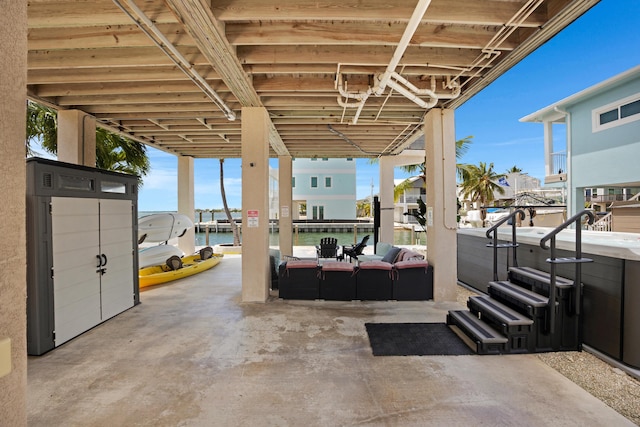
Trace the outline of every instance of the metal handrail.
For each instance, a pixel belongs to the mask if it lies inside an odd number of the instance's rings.
[[[520,214],[520,219],[524,220],[526,216],[524,210],[518,209],[501,219],[486,231],[486,237],[493,240],[491,245],[494,251],[493,258],[493,280],[495,281],[499,280],[497,270],[497,250],[501,247],[513,247],[512,258],[513,267],[517,267],[517,258],[516,249],[518,245],[516,239],[516,221],[513,220],[518,213]],[[497,228],[511,219],[512,221],[512,242],[510,245],[499,246],[497,242]],[[493,231],[493,236],[490,235]]]
[[[546,235],[540,241],[540,247],[543,249],[550,249],[550,257],[546,261],[550,263],[549,313],[550,332],[554,333],[555,329],[556,305],[556,267],[557,263],[556,252],[556,237],[559,232],[573,224],[576,223],[575,244],[575,255],[574,259],[565,261],[575,263],[576,267],[574,282],[574,295],[575,299],[574,303],[575,315],[579,315],[581,310],[580,306],[581,296],[581,263],[586,262],[591,262],[591,260],[582,257],[581,240],[581,219],[584,215],[588,215],[588,225],[594,224],[595,216],[591,210],[583,210],[573,216]],[[546,242],[550,240],[550,246],[546,246]],[[578,341],[581,342],[581,336]]]

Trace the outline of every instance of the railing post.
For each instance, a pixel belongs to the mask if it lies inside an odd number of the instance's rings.
[[[551,238],[550,252],[551,250],[550,263],[550,278],[549,301],[549,311],[550,333],[555,333],[556,303],[556,265],[555,261],[556,257],[556,239],[555,235]]]

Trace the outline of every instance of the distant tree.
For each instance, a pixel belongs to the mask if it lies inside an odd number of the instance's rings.
[[[514,166],[510,167],[512,168],[507,169],[506,174],[515,173],[521,173],[522,171],[522,169],[514,165]]]
[[[224,159],[220,157],[219,161],[220,167],[220,186],[221,196],[225,213],[229,222],[232,231],[233,237],[233,246],[240,246],[240,236],[238,228],[236,223],[232,216],[227,203],[226,194],[224,186],[224,169],[223,165],[224,163]]]
[[[424,163],[401,166],[400,169],[414,176],[419,176],[422,180],[423,184],[426,184],[426,164]],[[456,159],[461,159],[468,150],[472,141],[473,136],[471,135],[456,141]],[[412,182],[408,179],[407,179],[394,187],[394,202],[397,202],[403,192],[412,186]],[[467,166],[463,164],[456,164],[456,170],[460,176],[461,172]]]
[[[479,204],[483,225],[486,217],[486,205],[495,199],[494,193],[504,194],[504,190],[497,182],[500,178],[504,178],[506,174],[497,174],[493,169],[494,165],[492,162],[487,166],[485,162],[480,162],[478,166],[474,165],[467,165],[463,175],[463,181],[461,185],[462,193],[463,197]]]
[[[357,217],[369,217],[371,214],[371,202],[368,200],[364,199],[356,202],[356,213]]]

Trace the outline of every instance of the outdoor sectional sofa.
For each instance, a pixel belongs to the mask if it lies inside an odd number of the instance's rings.
[[[279,267],[279,297],[285,299],[362,300],[428,300],[433,298],[433,269],[422,255],[410,250],[393,247],[380,260],[362,261],[356,265],[345,262],[329,261],[319,264],[317,260],[291,260],[281,263]]]

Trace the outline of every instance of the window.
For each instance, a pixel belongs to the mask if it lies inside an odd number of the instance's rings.
[[[295,188],[295,177],[292,177],[292,188]]]
[[[101,184],[101,191],[107,193],[113,193],[126,194],[126,185],[123,183],[114,182],[108,181],[101,181],[100,186]]]
[[[309,160],[313,161],[317,161],[317,158],[312,158]]]
[[[617,109],[606,112],[600,114],[600,125],[602,125],[618,120],[618,111]]]
[[[330,177],[325,177],[325,187],[327,188],[331,188],[332,186],[332,178]]]
[[[594,110],[592,110],[592,131],[596,132],[625,124],[638,120],[640,120],[640,94],[636,94]]]
[[[353,161],[353,158],[348,158],[345,160],[349,161]]]
[[[317,188],[318,186],[318,178],[316,177],[311,177],[311,188]]]
[[[328,161],[328,158],[322,158],[322,161]]]
[[[636,101],[623,105],[620,108],[620,115],[621,119],[632,116],[633,115],[640,114],[640,100],[636,100]]]

